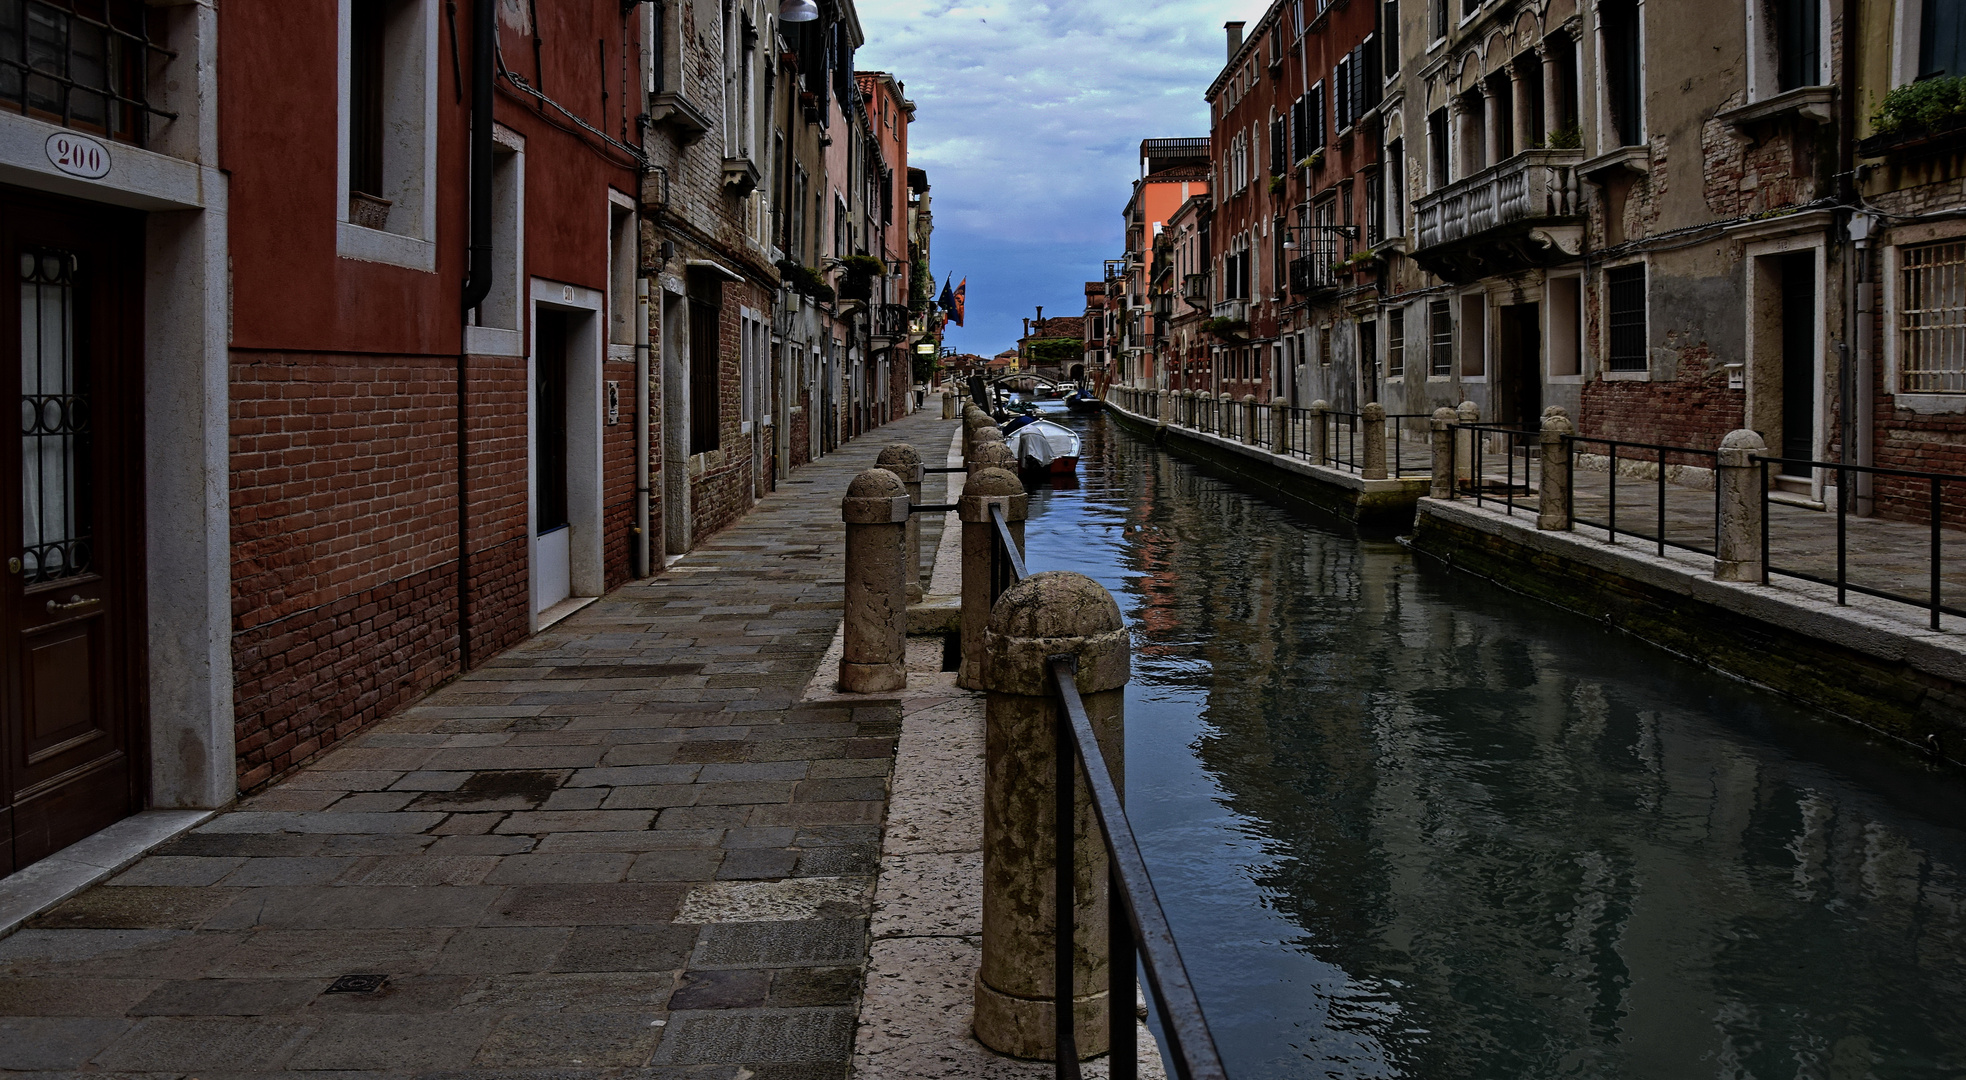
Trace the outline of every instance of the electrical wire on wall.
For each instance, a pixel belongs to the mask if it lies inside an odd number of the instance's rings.
[[[612,164],[629,166],[642,171],[650,170],[651,164],[646,154],[639,148],[615,139],[560,104],[506,65],[501,44],[494,49],[500,81],[508,87],[507,92],[534,105],[536,115],[550,125],[575,137]],[[608,149],[624,155],[628,160],[623,162],[609,156]],[[547,110],[564,117],[568,124],[555,119]],[[592,140],[598,140],[602,145],[596,146]]]

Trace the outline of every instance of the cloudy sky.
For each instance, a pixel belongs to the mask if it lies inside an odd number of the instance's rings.
[[[858,69],[888,70],[902,80],[919,109],[910,133],[910,163],[928,170],[935,224],[932,257],[938,280],[950,273],[969,280],[966,328],[949,327],[948,345],[988,356],[1011,346],[1037,304],[1051,316],[1083,313],[1083,282],[1101,277],[1102,261],[1123,252],[1121,213],[1137,170],[1141,138],[1207,135],[1207,117],[1202,95],[1225,61],[1224,21],[1257,19],[1268,6],[1260,0],[857,0],[868,42],[855,58]]]

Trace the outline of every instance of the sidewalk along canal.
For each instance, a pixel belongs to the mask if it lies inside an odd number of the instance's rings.
[[[708,1077],[845,1077],[868,948],[868,914],[900,710],[795,704],[840,619],[841,493],[890,440],[945,446],[952,426],[922,413],[879,429],[798,473],[750,514],[655,579],[618,590],[275,786],[0,940],[0,1069],[189,1073],[552,1069],[570,1077],[652,1065]]]
[[[1782,698],[1680,661],[1633,638],[1423,560],[1334,520],[1283,507],[1093,420],[1075,490],[1037,490],[1026,535],[1030,563],[1093,575],[1116,594],[1136,637],[1135,676],[1128,689],[1127,798],[1149,864],[1232,1076],[1686,1077],[1725,1068],[1737,1076],[1952,1074],[1966,1068],[1966,1002],[1956,974],[1966,967],[1966,818],[1958,781]]]

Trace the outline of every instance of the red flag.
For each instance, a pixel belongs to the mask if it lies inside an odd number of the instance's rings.
[[[956,288],[954,298],[953,320],[957,326],[963,326],[964,322],[966,303],[966,277]]]

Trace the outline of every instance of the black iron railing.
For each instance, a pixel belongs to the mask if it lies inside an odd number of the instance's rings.
[[[1056,726],[1054,956],[1055,1076],[1077,1080],[1081,1075],[1074,1029],[1074,892],[1077,765],[1084,768],[1088,792],[1108,858],[1109,1076],[1116,1080],[1137,1080],[1136,963],[1146,974],[1150,1003],[1159,1021],[1168,1052],[1164,1063],[1169,1075],[1183,1080],[1226,1080],[1226,1073],[1126,815],[1122,799],[1105,760],[1076,684],[1076,658],[1065,655],[1049,657],[1064,716]],[[989,509],[993,538],[990,576],[992,605],[1004,590],[1028,576],[1026,565],[1000,506]]]
[[[1705,532],[1707,545],[1668,537],[1669,490],[1678,486],[1667,484],[1671,466],[1688,464],[1687,458],[1701,463],[1699,467],[1718,470],[1718,452],[1677,446],[1571,435],[1564,438],[1573,468],[1567,515],[1573,523],[1605,528],[1608,543],[1617,543],[1619,534],[1619,462],[1632,460],[1652,466],[1652,535],[1632,526],[1633,518],[1627,513],[1624,534],[1654,541],[1657,555],[1663,556],[1668,546],[1711,556],[1715,554],[1713,544],[1719,517],[1719,488],[1716,471],[1711,500],[1712,517]],[[1580,445],[1606,448],[1607,469],[1607,502],[1605,518],[1601,522],[1576,515],[1576,468]]]
[[[1846,605],[1848,591],[1928,609],[1930,628],[1941,629],[1941,613],[1966,617],[1966,609],[1944,603],[1942,571],[1944,491],[1946,484],[1956,484],[1966,491],[1966,476],[1786,458],[1755,456],[1761,472],[1761,555],[1763,584],[1767,584],[1773,572],[1835,587],[1838,605]],[[1929,580],[1927,596],[1921,597],[1850,581],[1848,527],[1853,478],[1858,475],[1891,478],[1927,487],[1929,518],[1927,561]],[[1835,575],[1816,574],[1796,567],[1776,567],[1771,560],[1770,466],[1816,468],[1837,473]]]
[[[1469,469],[1466,477],[1457,476],[1451,490],[1453,497],[1459,497],[1463,490],[1472,495],[1478,507],[1492,501],[1503,503],[1507,514],[1512,516],[1520,500],[1526,510],[1535,510],[1536,504],[1528,500],[1540,492],[1540,454],[1537,449],[1540,433],[1497,425],[1455,424],[1458,445],[1460,434],[1465,433],[1468,446]],[[1499,493],[1495,490],[1497,478],[1489,476],[1496,454],[1503,458]],[[1501,444],[1493,452],[1487,447],[1491,439]],[[1457,444],[1457,468],[1459,463],[1459,449]]]
[[[1355,472],[1364,471],[1364,419],[1361,413],[1326,409],[1323,454],[1319,452],[1316,421],[1317,409],[1285,406],[1268,410],[1282,413],[1281,422],[1286,425],[1284,455]],[[1430,467],[1430,444],[1425,433],[1408,438],[1407,421],[1429,421],[1428,414],[1389,414],[1385,416],[1386,463],[1389,477],[1404,476],[1410,463],[1416,474],[1425,474]],[[1277,446],[1273,427],[1268,434],[1267,446]]]

